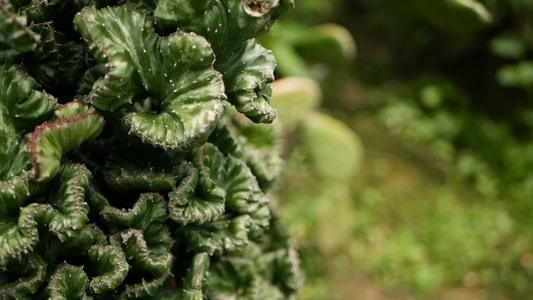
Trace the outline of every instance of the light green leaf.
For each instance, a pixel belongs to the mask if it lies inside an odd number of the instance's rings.
[[[308,78],[296,77],[288,77],[275,81],[272,85],[273,92],[271,104],[278,109],[279,113],[278,119],[282,124],[284,131],[293,131],[304,119],[304,118],[319,106],[322,99],[321,91],[320,87],[316,81]]]
[[[492,39],[489,44],[491,52],[495,55],[504,58],[517,60],[521,59],[526,55],[527,51],[527,44],[525,40],[521,36],[517,34],[511,34],[507,33],[505,34],[501,34]]]
[[[498,81],[501,85],[509,87],[518,87],[528,89],[533,89],[533,61],[524,60],[515,65],[508,65],[501,67],[498,71],[496,75]]]
[[[474,32],[481,29],[491,23],[493,18],[491,13],[480,0],[439,0],[435,1],[415,0],[414,1],[415,6],[422,12],[422,16],[428,21],[445,30],[451,31],[462,34]]]

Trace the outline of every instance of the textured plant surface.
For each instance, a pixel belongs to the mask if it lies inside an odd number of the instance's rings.
[[[297,254],[277,218],[267,195],[279,176],[280,166],[278,135],[272,127],[252,123],[271,123],[277,112],[269,105],[275,60],[271,53],[253,40],[266,33],[281,14],[293,5],[292,0],[268,0],[50,1],[0,0],[0,299],[138,299],[291,299],[302,284]]]

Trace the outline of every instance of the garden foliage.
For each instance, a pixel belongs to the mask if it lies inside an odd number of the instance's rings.
[[[531,250],[533,235],[530,215],[533,192],[532,98],[533,94],[533,5],[531,0],[377,0],[331,1],[307,0],[274,27],[271,34],[261,39],[278,57],[278,73],[285,76],[310,76],[319,80],[325,97],[321,107],[361,131],[367,153],[361,174],[350,178],[349,191],[320,173],[315,157],[319,150],[334,144],[331,140],[309,150],[306,145],[317,133],[309,131],[327,123],[316,118],[316,111],[304,113],[301,119],[303,105],[311,105],[310,89],[279,98],[284,105],[276,105],[289,137],[284,183],[280,193],[284,205],[283,216],[301,244],[302,259],[308,284],[301,293],[302,298],[334,298],[333,290],[342,293],[337,287],[347,266],[345,254],[375,282],[392,293],[407,293],[415,297],[437,297],[459,286],[492,297],[529,298],[533,289]],[[356,37],[360,51],[354,65],[344,58],[341,51],[346,43],[334,43],[333,37],[341,37],[337,26],[318,24],[334,21],[347,27]],[[343,90],[341,82],[346,81],[342,66],[353,71],[357,79]],[[290,107],[290,100],[304,95],[309,101]],[[336,153],[320,160],[328,163],[344,155]],[[314,42],[318,40],[329,48],[327,54]],[[295,119],[285,121],[284,110]],[[387,133],[374,123],[379,123],[391,132]],[[383,153],[392,153],[394,157],[383,157]]]
[[[67,1],[55,0],[49,1],[1,0],[0,10],[0,297],[8,299],[109,299],[113,298],[186,299],[291,299],[301,285],[297,253],[278,220],[268,194],[279,176],[280,164],[278,138],[273,128],[252,123],[271,123],[277,112],[269,105],[275,62],[272,53],[256,43],[255,38],[265,34],[280,15],[293,5],[292,0]]]
[[[491,295],[503,292],[515,298],[526,298],[532,293],[531,272],[533,265],[529,259],[533,239],[530,214],[533,194],[531,168],[533,161],[531,103],[533,87],[533,39],[531,21],[533,17],[533,2],[525,0],[466,1],[458,0],[418,1],[360,0],[358,4],[365,13],[360,24],[368,26],[361,35],[374,36],[373,42],[387,50],[367,56],[357,67],[358,77],[382,102],[376,106],[375,115],[385,127],[408,143],[429,145],[431,150],[444,162],[449,189],[455,189],[465,183],[477,191],[477,197],[484,199],[474,204],[470,197],[458,198],[456,202],[435,196],[427,197],[437,203],[425,221],[422,232],[416,228],[405,234],[399,231],[378,248],[385,249],[397,247],[397,251],[374,252],[376,260],[372,263],[362,250],[358,252],[359,261],[364,261],[367,269],[389,287],[396,289],[406,287],[424,293],[430,293],[442,286],[461,283],[469,272],[479,277],[478,285],[487,289]],[[369,236],[376,233],[379,213],[373,211],[369,214],[372,225],[360,223],[358,227],[371,230]],[[416,262],[409,255],[419,250],[425,258]],[[454,223],[447,225],[438,219],[447,215],[454,218]],[[417,270],[426,269],[424,276],[417,276],[410,268],[416,265]],[[453,254],[458,251],[464,254],[461,261],[456,260]],[[399,266],[394,272],[386,268],[387,264]],[[371,249],[366,239],[358,244]],[[454,231],[453,237],[441,238]],[[381,205],[380,210],[386,212],[386,205]]]

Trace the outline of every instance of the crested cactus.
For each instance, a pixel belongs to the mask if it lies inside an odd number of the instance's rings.
[[[296,250],[279,222],[268,194],[279,178],[280,166],[278,135],[274,128],[256,123],[271,123],[277,115],[270,102],[275,60],[272,53],[255,42],[256,38],[266,33],[281,14],[293,5],[292,0],[198,0],[122,1],[0,0],[0,299],[289,299],[294,297],[302,282]]]

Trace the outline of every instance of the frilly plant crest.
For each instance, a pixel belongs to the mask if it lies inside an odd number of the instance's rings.
[[[279,139],[275,128],[251,123],[270,123],[277,113],[269,105],[275,60],[271,53],[253,40],[266,33],[278,17],[293,4],[291,0],[159,1],[28,1],[2,0],[0,9],[0,299],[216,299],[222,296],[255,299],[284,299],[293,298],[301,283],[296,251],[279,225],[269,195],[280,172]],[[236,270],[246,271],[244,279]]]
[[[204,36],[211,44],[217,58],[215,65],[216,70],[222,73],[229,101],[241,112],[255,122],[271,123],[278,113],[269,105],[271,93],[270,84],[274,78],[275,60],[271,52],[256,43],[254,39],[268,32],[275,21],[281,14],[294,5],[293,1],[267,0],[222,0],[178,1],[164,0],[159,2],[154,15],[160,27],[170,31],[177,28]]]

